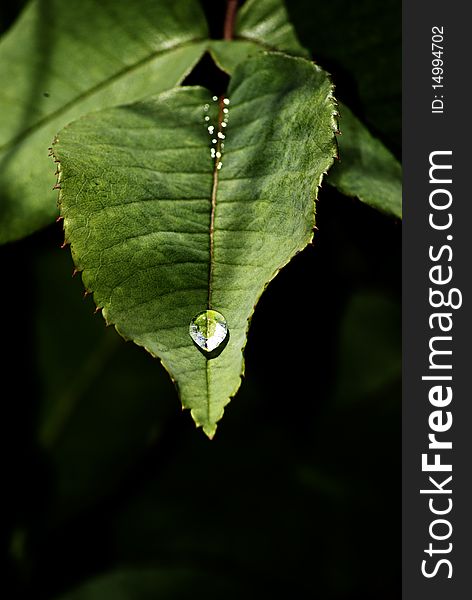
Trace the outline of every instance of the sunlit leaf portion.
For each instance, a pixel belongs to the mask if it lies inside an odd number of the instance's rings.
[[[137,0],[130,2],[83,0],[36,0],[29,4],[16,23],[0,43],[0,78],[2,82],[0,103],[0,243],[22,237],[51,222],[57,211],[54,191],[54,175],[48,155],[48,148],[58,130],[69,122],[91,111],[136,100],[172,87],[179,83],[199,59],[206,47],[207,26],[198,0]]]
[[[238,11],[235,32],[235,38],[261,43],[270,48],[285,52],[292,55],[308,57],[309,53],[299,42],[294,28],[289,19],[283,0],[247,0]]]

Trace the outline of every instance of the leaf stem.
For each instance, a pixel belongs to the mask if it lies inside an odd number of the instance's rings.
[[[236,17],[238,6],[238,0],[227,0],[226,12],[225,16],[224,27],[223,40],[232,40],[234,36],[234,30]]]

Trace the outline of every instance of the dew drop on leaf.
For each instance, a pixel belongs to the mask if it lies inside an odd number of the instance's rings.
[[[209,309],[199,313],[190,321],[189,332],[190,336],[198,347],[207,353],[210,353],[217,349],[226,339],[228,335],[228,327],[225,317],[220,313],[214,310]]]

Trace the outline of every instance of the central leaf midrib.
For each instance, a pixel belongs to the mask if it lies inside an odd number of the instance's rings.
[[[4,144],[0,146],[0,151],[7,150],[22,142],[28,136],[54,120],[59,116],[65,113],[79,103],[123,77],[137,70],[162,55],[209,40],[205,37],[201,37],[185,41],[168,48],[157,51],[126,67],[92,87],[79,94],[71,100],[56,110],[46,115],[14,137],[9,140]]]
[[[215,136],[217,141],[215,158],[213,166],[213,175],[211,195],[210,220],[209,233],[209,262],[208,285],[208,294],[207,309],[213,309],[212,303],[213,281],[214,253],[214,235],[215,217],[217,196],[218,184],[218,166],[221,161],[221,156],[218,156],[218,153],[222,154],[221,149],[221,145],[222,141],[219,135],[222,131],[223,113],[225,96],[221,95],[218,99],[218,113],[216,133]],[[207,417],[210,421],[210,410],[211,406],[210,395],[210,362],[207,358],[206,370],[207,398]]]
[[[216,153],[213,168],[213,176],[211,194],[209,237],[209,259],[208,292],[208,309],[212,309],[212,295],[213,277],[214,255],[214,232],[216,205],[218,185],[218,166],[222,159],[217,154],[221,152],[221,140],[219,136],[221,132],[222,128],[224,101],[224,96],[220,96],[218,99],[218,113],[217,126],[215,136],[217,141],[215,151]]]

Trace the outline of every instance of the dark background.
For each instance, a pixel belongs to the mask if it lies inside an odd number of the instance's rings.
[[[160,364],[139,348],[125,342],[95,314],[92,300],[83,298],[82,282],[71,277],[73,268],[68,249],[61,250],[62,226],[54,225],[28,239],[0,248],[3,337],[2,362],[2,510],[3,584],[7,598],[51,599],[112,571],[120,591],[85,591],[80,600],[223,598],[262,598],[281,592],[292,598],[387,600],[400,596],[400,427],[401,347],[400,343],[401,225],[357,201],[343,197],[325,184],[319,197],[316,242],[286,267],[264,293],[253,319],[246,352],[246,376],[240,391],[228,407],[214,440],[210,442],[181,409],[173,386]],[[288,0],[288,9],[302,42],[310,49],[315,60],[333,74],[338,96],[400,157],[401,6],[399,1],[352,0]],[[220,36],[223,2],[204,1],[215,37]],[[298,317],[288,338],[282,339],[276,318],[289,306]],[[7,1],[0,7],[0,24],[3,30],[12,22],[22,2]],[[206,58],[192,77],[205,84],[213,77]]]

